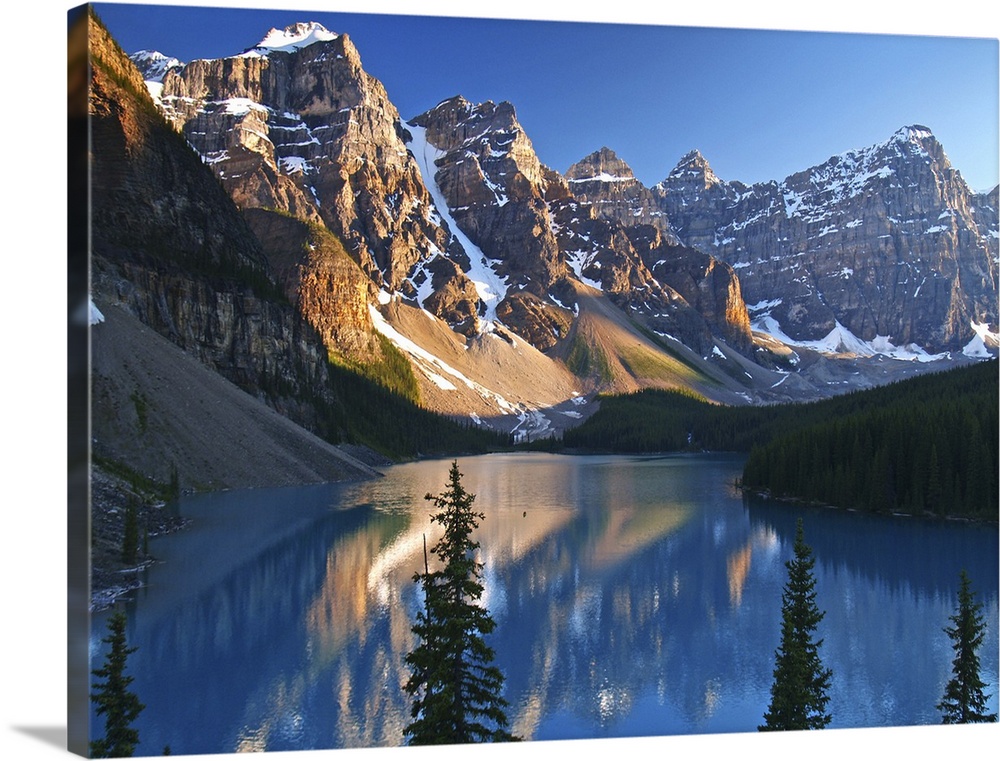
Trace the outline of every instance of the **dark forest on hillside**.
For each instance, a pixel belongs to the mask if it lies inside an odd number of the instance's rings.
[[[631,453],[695,451],[748,451],[743,486],[777,496],[872,510],[996,517],[998,445],[998,366],[996,360],[911,379],[818,402],[746,408],[714,406],[689,393],[649,390],[623,396],[601,398],[601,409],[580,428],[565,433],[563,445],[570,448]]]

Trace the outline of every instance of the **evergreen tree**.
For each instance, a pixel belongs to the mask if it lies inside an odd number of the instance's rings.
[[[932,445],[927,473],[927,483],[926,504],[930,510],[939,513],[944,513],[946,512],[942,504],[943,492],[938,454],[936,445]]]
[[[494,652],[483,640],[496,626],[487,610],[478,604],[484,589],[481,579],[482,566],[473,556],[479,544],[470,537],[485,515],[472,509],[475,496],[463,488],[457,462],[452,462],[447,489],[438,496],[427,495],[437,510],[430,518],[444,527],[444,535],[432,549],[442,565],[439,570],[430,571],[425,559],[425,572],[414,574],[414,580],[422,585],[425,605],[412,629],[420,643],[405,659],[412,671],[404,689],[414,700],[411,711],[412,721],[403,731],[411,745],[444,744],[515,740],[507,731],[506,701],[502,696],[504,678],[501,671],[492,664]]]
[[[104,667],[92,671],[93,675],[106,681],[96,682],[91,686],[97,691],[91,694],[91,700],[97,704],[96,714],[105,716],[105,737],[90,742],[91,758],[131,757],[139,740],[138,731],[130,726],[145,707],[128,688],[134,678],[124,674],[128,655],[137,649],[127,647],[125,633],[126,617],[123,611],[116,611],[108,621],[109,633],[102,641],[111,646]]]
[[[813,641],[814,630],[825,615],[816,605],[815,580],[812,573],[814,562],[811,550],[805,543],[801,517],[797,522],[794,558],[786,563],[788,578],[782,597],[782,617],[781,640],[775,655],[774,681],[771,690],[771,703],[764,717],[765,723],[757,728],[761,731],[816,729],[824,728],[832,718],[825,712],[832,671],[823,667],[818,651],[823,640]]]
[[[980,612],[982,605],[974,601],[974,594],[971,590],[969,577],[963,569],[958,597],[958,610],[949,618],[955,626],[943,628],[953,642],[955,657],[953,661],[953,676],[946,686],[942,701],[936,706],[943,713],[943,724],[994,722],[998,719],[997,713],[985,714],[988,697],[984,692],[985,683],[980,679],[980,666],[977,651],[984,637],[984,622]]]

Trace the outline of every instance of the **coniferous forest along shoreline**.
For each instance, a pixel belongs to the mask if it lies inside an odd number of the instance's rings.
[[[746,489],[772,496],[867,510],[961,517],[993,521],[997,520],[998,402],[998,366],[995,360],[811,403],[739,408],[714,405],[687,392],[645,390],[631,395],[603,397],[600,410],[578,428],[566,432],[562,444],[565,449],[630,453],[701,451],[737,451],[749,453],[741,485]]]

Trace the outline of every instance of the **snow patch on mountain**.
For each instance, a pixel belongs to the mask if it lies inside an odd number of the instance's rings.
[[[923,144],[923,140],[934,140],[933,134],[925,127],[915,125],[901,128],[886,141],[866,148],[848,151],[832,157],[823,164],[809,171],[807,179],[797,175],[789,176],[780,185],[787,218],[799,217],[808,222],[817,222],[829,216],[829,207],[866,192],[872,180],[890,178],[895,171],[890,165],[895,158],[904,154],[914,154],[929,160],[931,156]]]
[[[866,341],[858,337],[837,321],[833,330],[821,339],[812,341],[798,341],[785,334],[776,320],[769,311],[753,320],[752,329],[765,334],[791,347],[811,349],[818,352],[831,355],[852,354],[859,357],[870,357],[878,355],[906,361],[932,362],[949,358],[949,353],[930,354],[920,347],[912,343],[901,346],[894,345],[889,336],[876,336],[872,341]]]
[[[340,36],[328,31],[323,25],[316,22],[300,23],[289,26],[282,30],[272,28],[258,44],[242,53],[241,57],[265,56],[273,52],[283,52],[290,53],[318,42],[325,42],[335,40]]]
[[[162,83],[163,78],[169,70],[183,67],[184,63],[176,58],[167,56],[159,51],[140,50],[132,53],[129,57],[143,75],[144,80],[148,83]]]
[[[392,327],[374,305],[369,305],[369,310],[375,329],[399,349],[411,357],[415,366],[442,390],[457,390],[456,386],[443,375],[450,376],[474,391],[482,398],[497,405],[504,413],[522,416],[525,411],[522,407],[513,404],[499,394],[472,380],[430,352],[424,349]]]
[[[962,352],[965,356],[976,358],[989,358],[995,355],[990,351],[989,347],[996,349],[1000,346],[1000,332],[990,332],[988,323],[980,323],[972,322],[971,325],[975,335],[963,349]]]
[[[89,301],[89,314],[88,319],[89,325],[95,325],[104,322],[105,318],[104,316],[96,306],[91,298]]]
[[[490,190],[493,194],[498,207],[502,207],[508,203],[509,199],[503,186],[490,180],[484,171],[483,176],[484,183]]]
[[[788,187],[787,180],[780,186],[785,206],[785,213],[788,218],[800,217],[809,222],[818,222],[828,217],[830,207],[864,192],[872,179],[883,179],[893,174],[893,168],[886,166],[872,167],[872,163],[879,160],[879,156],[866,153],[861,155],[843,154],[817,169],[810,178],[808,189],[799,190]]]
[[[577,183],[602,182],[614,183],[617,182],[635,182],[635,178],[631,176],[618,176],[612,175],[606,172],[602,172],[594,176],[569,179],[567,181],[572,184]]]
[[[141,50],[129,55],[129,59],[134,63],[144,79],[148,92],[155,102],[159,103],[163,87],[163,79],[169,71],[182,68],[185,64],[178,59],[167,56],[157,51]]]
[[[567,264],[580,282],[599,291],[603,290],[602,283],[584,275],[584,270],[590,267],[600,268],[601,262],[594,259],[598,251],[594,250],[577,249],[565,252]]]
[[[410,277],[410,281],[416,291],[417,303],[422,306],[428,298],[433,295],[434,291],[433,286],[433,273],[426,267],[435,257],[441,253],[439,249],[432,243],[427,258],[417,265]]]
[[[426,128],[404,122],[403,126],[411,133],[411,139],[408,145],[416,160],[427,190],[431,195],[437,210],[469,257],[471,265],[466,274],[473,283],[479,297],[486,307],[484,329],[489,331],[497,320],[496,307],[506,297],[508,286],[506,279],[497,274],[491,264],[491,260],[466,236],[452,216],[451,211],[435,177],[435,161],[446,154],[428,142],[426,136]]]
[[[287,175],[300,174],[307,174],[313,172],[313,167],[309,160],[298,156],[288,156],[279,158],[279,166],[283,173]]]
[[[781,306],[781,299],[771,299],[766,301],[759,301],[755,304],[747,304],[747,311],[752,314],[758,312],[769,312],[777,306]]]
[[[219,101],[210,101],[206,102],[206,106],[214,106],[221,107],[222,111],[227,114],[237,116],[244,116],[254,109],[267,115],[271,112],[270,108],[249,98],[243,97],[235,97]]]

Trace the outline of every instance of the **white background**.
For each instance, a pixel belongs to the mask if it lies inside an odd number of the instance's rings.
[[[2,483],[11,486],[2,500],[2,562],[3,601],[0,739],[0,760],[64,759],[66,716],[66,421],[65,114],[66,11],[74,4],[29,0],[6,6],[0,42],[3,145],[2,205],[4,233],[0,323],[3,327]],[[772,0],[696,2],[651,11],[644,0],[616,0],[602,4],[576,0],[507,0],[503,3],[433,1],[417,5],[394,0],[273,2],[213,0],[210,5],[577,20],[684,25],[988,37],[1000,37],[1000,15],[989,0],[954,0],[939,3],[846,0],[820,5]],[[605,741],[541,742],[475,750],[483,758],[541,759],[555,755],[714,758],[722,755],[827,758],[942,758],[1000,748],[1000,724],[984,727],[923,727],[900,730],[828,730],[820,733],[748,734]],[[414,749],[269,753],[277,761],[458,758],[469,753],[458,749]]]

